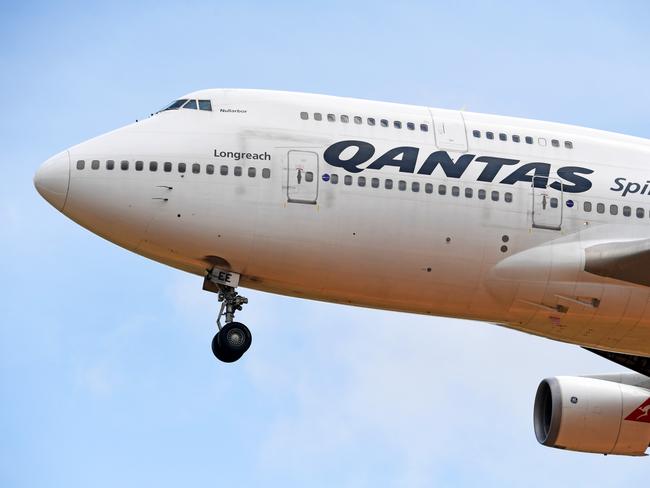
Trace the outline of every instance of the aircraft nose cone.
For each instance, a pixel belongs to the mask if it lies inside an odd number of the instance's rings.
[[[34,177],[34,184],[37,190],[42,197],[58,210],[62,211],[66,200],[69,184],[70,160],[68,151],[63,151],[45,161],[38,169]]]

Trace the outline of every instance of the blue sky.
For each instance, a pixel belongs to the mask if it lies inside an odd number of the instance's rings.
[[[201,280],[129,253],[74,225],[40,198],[31,185],[35,168],[49,156],[73,144],[145,116],[183,93],[207,87],[252,87],[325,93],[560,121],[647,137],[650,133],[650,9],[646,2],[273,2],[103,2],[26,2],[0,3],[0,85],[4,110],[0,122],[0,219],[2,223],[0,301],[0,487],[345,486],[611,486],[647,484],[648,460],[585,455],[543,448],[534,441],[531,403],[541,377],[614,371],[619,368],[580,349],[485,324],[350,308],[247,291],[250,303],[239,317],[253,329],[254,344],[242,361],[233,365],[218,364],[209,352],[217,304],[214,296],[201,291]]]

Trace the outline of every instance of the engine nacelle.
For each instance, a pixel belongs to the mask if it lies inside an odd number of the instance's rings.
[[[534,425],[537,441],[546,446],[577,451],[606,454],[643,455],[650,444],[650,390],[642,387],[591,377],[564,377],[545,378],[540,384],[537,391],[534,408]]]

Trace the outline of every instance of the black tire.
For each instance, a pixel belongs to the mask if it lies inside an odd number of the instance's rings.
[[[219,339],[219,332],[213,338],[211,346],[213,354],[216,358],[222,362],[229,363],[236,361],[239,357],[235,357],[228,353],[229,352],[220,346]]]
[[[232,322],[225,325],[220,332],[215,335],[212,342],[212,349],[215,356],[221,361],[229,363],[238,360],[249,348],[252,342],[252,336],[249,329],[243,324],[238,322]]]
[[[233,352],[237,352],[241,355],[249,349],[252,341],[252,336],[250,331],[244,324],[237,322],[230,322],[223,327],[219,333],[220,336],[219,341],[223,348]]]

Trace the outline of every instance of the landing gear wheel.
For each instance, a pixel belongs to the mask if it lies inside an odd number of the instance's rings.
[[[244,324],[237,322],[229,322],[214,336],[212,343],[212,349],[213,353],[220,361],[228,363],[236,361],[248,350],[252,342],[252,336],[249,330]]]
[[[219,360],[226,363],[234,362],[237,358],[233,358],[229,355],[228,355],[226,350],[222,348],[219,342],[219,332],[213,338],[211,346],[214,356]]]
[[[252,336],[250,331],[244,324],[234,321],[236,311],[241,311],[243,306],[248,303],[248,299],[240,295],[234,287],[222,285],[219,279],[214,278],[213,272],[211,270],[206,277],[218,286],[218,299],[221,303],[221,307],[216,321],[219,331],[214,337],[212,341],[212,351],[216,358],[223,362],[230,363],[238,360],[250,347],[252,340]],[[225,319],[225,325],[222,326],[222,319]]]

